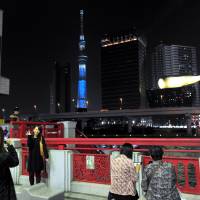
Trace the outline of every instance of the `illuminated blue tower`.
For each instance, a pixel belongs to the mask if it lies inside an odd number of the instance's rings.
[[[87,111],[88,102],[87,99],[87,91],[86,74],[86,70],[87,58],[85,50],[86,46],[86,43],[84,38],[83,29],[83,19],[84,11],[82,10],[80,10],[80,20],[81,24],[80,28],[81,30],[80,34],[79,49],[79,60],[78,58],[79,64],[79,71],[78,88],[77,106],[77,111]]]

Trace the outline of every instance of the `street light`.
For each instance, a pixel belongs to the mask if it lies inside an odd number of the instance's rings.
[[[37,105],[33,105],[35,112],[37,109]]]
[[[72,102],[73,110],[74,112],[76,108],[76,105],[75,98],[72,98]]]
[[[119,98],[120,102],[120,110],[122,110],[122,108],[123,98],[121,98],[123,97]]]
[[[2,112],[2,116],[4,120],[5,118],[5,110],[6,112],[5,108],[2,108],[1,110]]]
[[[61,111],[61,104],[59,102],[57,104],[59,114]]]

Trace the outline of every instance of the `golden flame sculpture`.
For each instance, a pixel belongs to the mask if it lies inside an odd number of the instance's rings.
[[[193,84],[199,81],[200,81],[200,75],[196,76],[185,76],[173,77],[169,77],[162,79],[161,77],[158,81],[158,85],[160,89],[171,88],[176,88],[185,86]]]

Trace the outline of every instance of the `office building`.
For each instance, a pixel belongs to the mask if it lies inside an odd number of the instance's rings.
[[[1,75],[2,61],[2,44],[3,28],[3,12],[4,11],[0,10],[0,95],[9,95],[10,85],[10,81],[9,79],[4,77]]]
[[[154,50],[152,54],[152,84],[150,88],[148,89],[155,90],[157,90],[157,93],[159,97],[160,93],[166,94],[165,97],[161,95],[162,99],[166,99],[167,92],[158,92],[159,88],[158,86],[158,82],[159,78],[182,76],[193,75],[198,75],[197,67],[197,63],[196,48],[191,46],[174,45],[170,45],[160,44],[154,48]],[[199,106],[200,95],[199,92],[200,92],[198,83],[195,84],[190,86],[184,87],[185,95],[186,99],[188,100],[187,96],[188,97],[191,98],[192,96],[192,101],[186,101],[187,102],[182,105],[193,106]],[[176,97],[176,93],[179,93],[179,91],[184,89],[176,88],[178,89],[173,89],[171,93],[174,94],[173,101],[175,102]],[[191,105],[187,103],[191,102]],[[175,107],[175,105],[177,104],[173,103]],[[155,91],[153,92],[155,95]],[[177,90],[176,92],[174,91]]]
[[[144,64],[145,60],[146,48],[146,44],[145,40],[141,37],[134,33],[123,33],[121,34],[113,34],[107,35],[102,39],[101,44],[101,78],[102,100],[102,108],[112,110],[126,109],[143,108],[145,105]]]
[[[70,64],[68,63],[64,65],[62,65],[55,61],[52,73],[52,81],[50,87],[50,113],[70,112],[71,110],[71,71]]]

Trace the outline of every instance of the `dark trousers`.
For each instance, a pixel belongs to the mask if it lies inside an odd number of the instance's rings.
[[[126,195],[120,195],[109,192],[108,196],[108,200],[135,200],[139,199],[139,197],[137,193],[136,196]]]
[[[36,177],[36,184],[40,183],[41,179],[41,171],[36,172],[32,171],[34,172],[30,171],[29,173],[29,177],[30,185],[34,185],[34,174]]]

